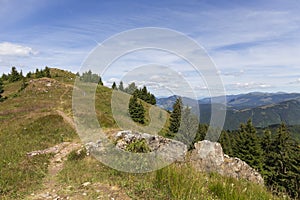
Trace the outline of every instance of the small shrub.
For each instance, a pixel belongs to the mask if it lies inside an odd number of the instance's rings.
[[[85,148],[80,150],[75,150],[71,151],[67,158],[69,162],[70,161],[81,160],[85,158],[87,154],[87,152]]]
[[[142,140],[135,140],[126,147],[126,150],[130,152],[137,153],[147,153],[151,151],[145,139],[140,139]]]

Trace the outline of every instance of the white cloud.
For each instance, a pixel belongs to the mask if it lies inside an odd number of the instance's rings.
[[[263,83],[247,82],[245,83],[237,83],[234,85],[238,88],[249,89],[267,88],[270,88],[271,86],[271,85],[264,83]]]
[[[1,43],[0,44],[0,56],[24,56],[35,55],[39,52],[33,50],[31,47],[23,46],[21,45],[8,42],[3,42]]]

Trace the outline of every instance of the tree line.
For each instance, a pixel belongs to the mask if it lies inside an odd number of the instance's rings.
[[[283,122],[276,132],[266,129],[263,135],[258,135],[257,130],[253,125],[250,118],[246,123],[242,123],[239,129],[234,131],[224,130],[221,133],[219,140],[223,148],[224,153],[233,157],[237,157],[246,162],[253,168],[262,174],[266,185],[269,189],[275,193],[285,193],[294,198],[299,198],[300,184],[300,169],[299,165],[300,161],[300,143],[292,138],[291,137],[289,131]],[[194,115],[190,112],[190,108],[183,106],[181,98],[178,98],[173,106],[173,110],[170,115],[170,121],[168,137],[179,139],[179,140],[188,144],[190,149],[194,148],[194,143],[204,139],[209,125],[201,124],[196,119]],[[188,132],[196,132],[196,135],[191,136]],[[193,123],[198,124],[192,128]],[[175,137],[177,133],[181,137]],[[179,130],[185,130],[182,132]]]

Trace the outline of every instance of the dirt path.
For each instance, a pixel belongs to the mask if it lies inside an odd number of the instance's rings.
[[[43,189],[35,194],[34,193],[29,197],[26,199],[36,199],[34,200],[41,199],[63,199],[56,194],[59,183],[57,183],[56,176],[63,168],[63,163],[66,159],[68,154],[72,151],[80,148],[81,144],[77,143],[65,142],[62,143],[54,146],[44,150],[42,150],[31,152],[26,155],[30,156],[34,156],[36,155],[43,154],[54,153],[54,157],[50,160],[50,163],[48,167],[48,174],[44,179],[42,185],[43,185]]]
[[[86,199],[95,199],[87,196],[87,191],[94,191],[95,194],[97,194],[97,199],[117,200],[128,200],[130,199],[121,189],[116,186],[112,186],[107,184],[99,183],[100,182],[93,183],[87,182],[82,184],[82,188],[67,194],[63,194],[70,188],[65,188],[58,182],[57,177],[58,173],[63,169],[67,156],[70,152],[74,150],[78,150],[82,148],[82,144],[73,142],[64,142],[49,148],[42,150],[35,151],[27,153],[28,156],[33,156],[41,154],[46,154],[53,153],[54,157],[50,159],[50,162],[48,168],[48,173],[43,180],[41,189],[33,193],[24,199],[33,200],[39,200],[50,199],[54,200],[71,199],[77,200]],[[56,111],[64,120],[67,123],[73,128],[75,129],[76,127],[73,119],[64,112],[61,106]],[[63,96],[67,94],[70,90],[70,86],[68,86],[64,92],[60,97],[60,104],[63,105],[64,103]]]

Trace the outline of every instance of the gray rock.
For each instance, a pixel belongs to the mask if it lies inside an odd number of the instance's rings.
[[[264,184],[262,176],[254,169],[250,167],[247,163],[243,161],[238,158],[232,158],[225,154],[223,152],[221,145],[218,143],[205,140],[204,141],[200,141],[195,144],[195,148],[192,152],[190,157],[190,161],[195,168],[200,171],[207,172],[217,172],[222,175],[232,177],[238,179],[243,179],[260,184]]]

